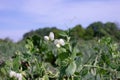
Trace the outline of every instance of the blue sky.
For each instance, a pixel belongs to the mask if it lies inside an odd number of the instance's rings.
[[[12,40],[17,41],[21,39],[23,34],[31,30],[34,30],[40,28],[47,27],[51,27],[56,26],[61,29],[67,29],[72,27],[76,25],[76,24],[80,24],[84,27],[86,27],[91,23],[96,21],[100,21],[104,22],[104,23],[109,21],[113,22],[120,23],[120,0],[0,0],[0,38],[3,38],[10,37]]]

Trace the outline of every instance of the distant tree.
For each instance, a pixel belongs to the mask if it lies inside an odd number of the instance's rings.
[[[111,22],[108,22],[104,24],[106,32],[111,36],[114,38],[118,39],[119,41],[120,37],[120,31],[118,27],[115,23]]]
[[[104,24],[101,22],[95,22],[91,24],[86,28],[88,29],[92,29],[94,33],[93,37],[99,37],[100,38],[106,35],[108,35],[106,31],[104,29]]]
[[[24,39],[28,37],[32,37],[34,35],[42,36],[42,37],[46,35],[50,35],[49,34],[51,31],[55,33],[55,37],[58,38],[59,37],[59,33],[63,31],[64,30],[57,29],[56,27],[52,27],[52,28],[47,27],[45,28],[40,28],[36,30],[33,31],[33,30],[29,32],[24,34],[23,37]]]
[[[23,35],[23,39],[27,39],[26,38],[31,36],[35,34],[35,33],[32,29],[31,31],[26,33]]]
[[[86,40],[93,39],[94,33],[93,29],[92,28],[88,28],[85,30],[84,39]]]
[[[85,33],[85,29],[80,25],[77,25],[71,29],[70,34],[73,38],[78,39],[83,38]]]
[[[108,33],[112,35],[113,34],[118,30],[118,29],[115,23],[109,22],[108,22],[103,25],[105,25],[105,29]]]
[[[99,21],[100,22],[94,22],[91,24],[85,29],[80,25],[81,24],[75,26],[71,29],[70,30],[70,34],[71,38],[76,39],[83,39],[87,40],[95,38],[93,37],[100,38],[106,36],[112,37],[113,38],[117,40],[119,40],[120,38],[120,30],[116,24],[112,22],[108,22],[104,24],[103,23]],[[26,39],[28,37],[32,37],[34,35],[42,36],[42,37],[46,35],[50,35],[49,34],[51,31],[55,33],[55,37],[58,38],[60,37],[59,33],[64,32],[66,31],[59,29],[55,27],[49,28],[51,27],[46,27],[44,28],[40,28],[36,30],[31,30],[31,31],[24,34],[23,39]]]

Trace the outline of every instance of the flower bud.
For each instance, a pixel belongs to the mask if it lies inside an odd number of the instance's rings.
[[[44,39],[47,41],[49,41],[49,37],[48,36],[44,36]]]
[[[49,37],[52,42],[54,39],[54,33],[52,32],[50,32]]]

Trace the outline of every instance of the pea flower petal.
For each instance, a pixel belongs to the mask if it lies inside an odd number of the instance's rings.
[[[60,44],[56,44],[56,47],[60,48]]]
[[[55,46],[57,44],[59,44],[59,40],[57,39],[55,39],[54,42]]]
[[[16,78],[18,78],[18,80],[22,80],[22,74],[18,73],[16,74]]]
[[[12,77],[16,76],[16,72],[12,71],[10,71],[9,75],[10,73],[10,77]]]
[[[60,39],[59,42],[63,47],[65,44],[64,40],[62,39]]]
[[[47,41],[49,41],[49,37],[48,36],[44,36],[44,39]]]
[[[54,39],[54,33],[52,32],[50,32],[49,37],[52,42]]]
[[[59,49],[60,46],[64,46],[65,44],[64,40],[62,39],[56,39],[55,38],[54,43]]]

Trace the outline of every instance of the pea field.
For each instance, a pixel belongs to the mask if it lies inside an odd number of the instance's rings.
[[[66,32],[58,34],[62,37],[57,38],[55,37],[55,33],[51,32],[49,34],[43,37],[35,36],[30,37],[32,38],[27,38],[22,48],[21,48],[17,45],[15,52],[13,55],[7,55],[3,57],[1,57],[0,66],[0,80],[119,80],[120,78],[120,49],[119,45],[120,44],[113,40],[109,37],[102,37],[101,39],[97,39],[86,41],[78,40],[72,40],[70,35]],[[7,47],[11,50],[8,50],[12,52],[12,50],[10,46]],[[6,57],[9,56],[11,57]]]

